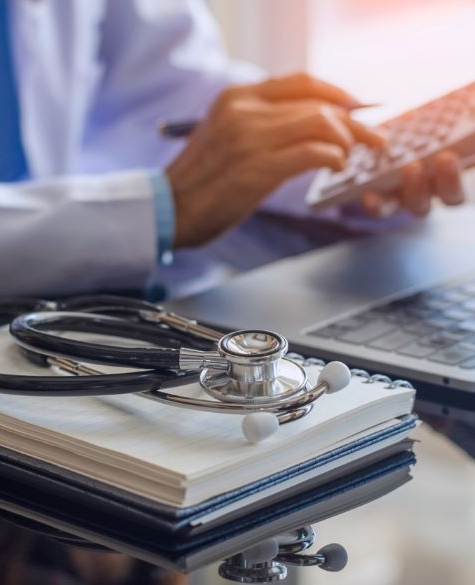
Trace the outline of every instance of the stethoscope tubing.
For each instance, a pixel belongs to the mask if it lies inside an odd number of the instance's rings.
[[[39,298],[23,297],[6,297],[0,298],[0,315],[6,315],[10,317],[9,321],[21,314],[46,310],[68,311],[91,312],[114,315],[119,315],[144,312],[157,313],[164,311],[162,307],[142,300],[112,295],[87,295],[75,296],[58,300],[48,300]]]
[[[181,386],[185,384],[197,382],[200,376],[195,372],[180,372],[166,375],[153,370],[143,370],[129,373],[96,375],[90,376],[32,376],[0,374],[0,393],[15,395],[69,397],[130,394],[135,393],[140,393]]]
[[[134,372],[66,376],[47,376],[0,374],[0,393],[36,396],[86,396],[140,393],[175,387],[199,381],[199,374],[195,371],[178,371],[178,350],[184,346],[205,350],[213,345],[209,339],[203,339],[161,324],[159,318],[163,309],[145,301],[108,295],[76,296],[59,301],[25,298],[5,298],[0,300],[0,318],[11,323],[10,328],[28,360],[42,367],[50,367],[49,357],[65,357],[77,365],[80,360],[95,363],[134,368]],[[41,331],[41,327],[50,328],[56,332],[66,330],[135,339],[151,343],[155,347],[139,348],[112,347],[98,343],[85,343]],[[144,314],[147,318],[158,316],[151,322],[143,319]]]
[[[167,370],[180,370],[180,348],[172,347],[120,347],[97,343],[75,340],[49,333],[45,330],[56,331],[85,332],[95,334],[149,340],[155,338],[161,342],[164,337],[155,335],[155,327],[148,325],[134,323],[120,318],[92,313],[54,312],[47,311],[22,315],[13,320],[10,326],[10,334],[20,346],[28,350],[49,356],[64,357],[80,361],[97,364],[136,368]]]

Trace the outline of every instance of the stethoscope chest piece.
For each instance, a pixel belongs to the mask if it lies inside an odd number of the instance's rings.
[[[200,374],[200,383],[208,394],[220,401],[264,406],[295,395],[306,390],[308,382],[306,370],[299,364],[284,357],[288,349],[288,341],[280,335],[269,331],[259,330],[245,330],[230,333],[221,338],[218,344],[218,351],[226,364],[226,368],[214,367],[205,368]]]

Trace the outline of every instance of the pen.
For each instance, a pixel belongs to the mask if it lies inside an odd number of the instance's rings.
[[[200,122],[200,120],[182,120],[184,121],[173,122],[159,121],[157,125],[158,132],[164,137],[173,138],[182,138],[191,134],[192,132]],[[367,104],[360,104],[351,108],[346,108],[350,111],[352,111],[380,106],[382,104],[376,103],[369,103]]]
[[[165,137],[172,138],[179,138],[188,136],[196,127],[200,122],[199,120],[189,120],[187,121],[182,121],[174,123],[163,122],[163,121],[158,122],[158,130],[161,135]]]

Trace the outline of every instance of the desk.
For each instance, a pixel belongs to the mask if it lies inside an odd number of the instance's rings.
[[[424,422],[414,434],[419,441],[415,447],[418,462],[412,470],[413,480],[375,501],[314,525],[317,537],[311,552],[330,542],[340,542],[347,550],[349,558],[347,567],[341,573],[328,573],[317,568],[291,567],[285,583],[299,585],[313,584],[352,585],[471,585],[475,582],[475,461],[463,448],[475,453],[475,426],[452,419],[430,419],[436,430]],[[150,583],[190,585],[222,585],[229,582],[218,576],[216,564],[196,570],[187,576],[166,574],[161,580],[146,580],[147,567],[141,565],[134,578],[123,579],[133,562],[131,557],[104,554],[100,568],[95,564],[100,555],[87,549],[54,544],[46,538],[16,527],[14,540],[18,543],[24,537],[31,547],[32,540],[37,541],[37,551],[30,560],[19,563],[10,582],[3,576],[2,585],[31,585],[35,583],[74,585],[89,583],[143,585]],[[50,572],[55,564],[58,570],[70,570],[76,564],[75,577],[59,577],[48,579],[45,573],[39,572],[38,563],[49,555]],[[5,569],[8,554],[0,558],[0,571]],[[5,550],[13,541],[5,542],[0,538],[0,545]],[[68,550],[69,560],[65,561],[64,550]],[[28,570],[32,571],[30,579],[25,576]],[[458,444],[448,436],[455,438]]]

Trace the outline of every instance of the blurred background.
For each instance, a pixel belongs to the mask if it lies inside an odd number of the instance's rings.
[[[258,0],[209,0],[210,5],[221,26],[228,49],[233,56],[258,63],[274,74],[286,73],[302,68],[320,77],[343,86],[364,101],[381,103],[382,107],[363,113],[367,122],[377,122],[475,79],[475,0]]]

